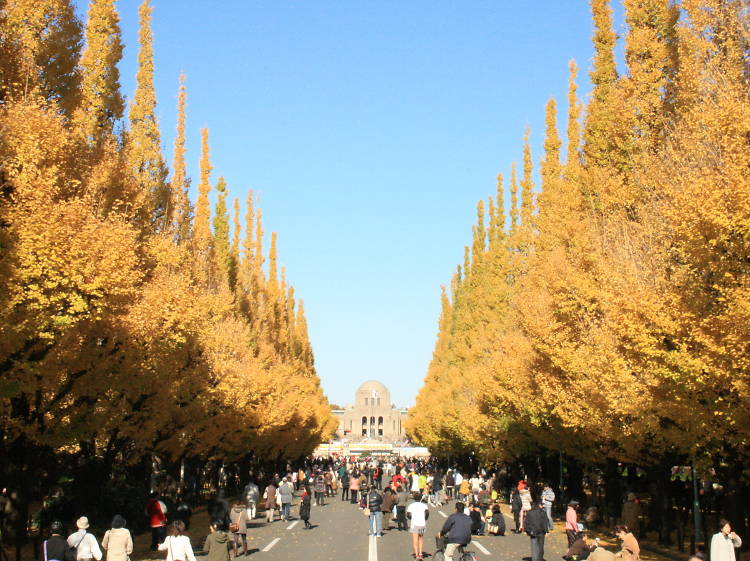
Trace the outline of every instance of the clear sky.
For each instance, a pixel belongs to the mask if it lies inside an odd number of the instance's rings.
[[[508,174],[512,160],[520,161],[524,127],[531,126],[534,158],[538,163],[544,123],[544,105],[551,95],[558,99],[563,128],[568,60],[574,57],[581,68],[581,93],[587,94],[592,28],[586,0],[486,1],[404,0],[392,1],[152,0],[157,96],[166,158],[171,162],[178,74],[186,71],[188,91],[188,164],[194,187],[198,185],[199,127],[209,126],[215,180],[224,174],[232,194],[244,201],[248,188],[259,192],[267,232],[278,230],[280,257],[292,285],[305,302],[318,372],[328,399],[342,405],[351,402],[356,386],[368,379],[378,379],[389,387],[396,405],[411,406],[426,374],[436,335],[441,284],[447,284],[470,239],[476,201],[493,193],[497,172]],[[129,100],[135,88],[138,0],[118,0],[125,49],[120,81]],[[78,0],[83,15],[86,1]]]

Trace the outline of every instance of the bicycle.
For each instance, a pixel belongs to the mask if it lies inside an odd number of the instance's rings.
[[[477,561],[477,556],[475,552],[466,550],[464,545],[459,545],[456,549],[457,557],[454,553],[454,561]],[[436,550],[433,556],[433,561],[446,561],[445,552],[446,543],[444,538],[436,535]]]

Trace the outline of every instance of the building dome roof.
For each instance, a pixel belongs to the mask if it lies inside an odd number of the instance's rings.
[[[382,395],[389,394],[389,390],[382,383],[375,380],[369,380],[360,385],[357,391],[357,393],[365,391],[369,392],[373,390],[377,391]]]

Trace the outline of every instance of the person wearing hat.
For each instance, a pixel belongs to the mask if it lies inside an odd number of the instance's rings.
[[[86,531],[89,527],[89,522],[87,516],[82,516],[76,522],[78,531],[70,535],[67,540],[68,546],[76,548],[76,557],[77,561],[90,561],[94,559],[97,561],[101,561],[103,554],[95,537]]]
[[[63,524],[59,521],[54,521],[50,526],[51,537],[42,543],[42,551],[44,559],[48,561],[70,561],[66,555],[69,549],[68,542],[62,537],[63,529]]]
[[[578,500],[572,499],[568,504],[566,515],[565,531],[567,535],[568,547],[570,548],[576,540],[578,536],[578,519],[576,510],[579,504]]]
[[[111,529],[106,532],[102,540],[102,547],[107,553],[107,561],[129,561],[129,557],[133,550],[133,540],[130,532],[126,527],[126,520],[119,514],[114,516],[111,525]]]

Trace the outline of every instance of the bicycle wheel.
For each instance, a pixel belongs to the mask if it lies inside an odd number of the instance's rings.
[[[472,551],[464,551],[461,555],[460,557],[461,561],[477,561],[477,557],[475,553]]]

